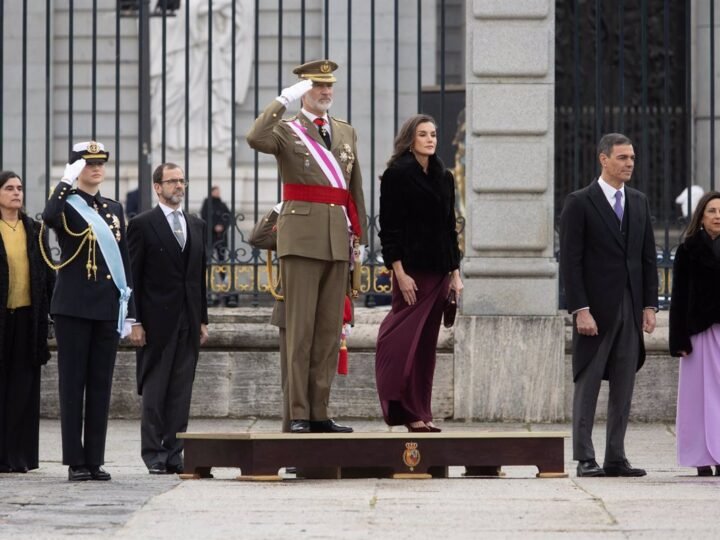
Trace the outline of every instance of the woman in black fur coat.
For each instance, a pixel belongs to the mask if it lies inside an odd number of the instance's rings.
[[[443,310],[450,288],[459,297],[463,287],[459,274],[460,254],[456,229],[454,178],[435,154],[437,145],[436,124],[428,115],[415,115],[405,122],[395,139],[394,151],[381,178],[380,189],[380,237],[384,262],[387,268],[393,271],[392,310],[380,326],[376,352],[376,383],[385,421],[390,425],[406,425],[409,431],[441,431],[432,423],[431,400],[437,343]]]
[[[38,454],[40,399],[40,368],[50,359],[47,345],[49,302],[54,284],[54,273],[41,258],[39,240],[40,224],[23,213],[23,188],[19,177],[11,171],[2,171],[0,175],[0,472],[24,473],[38,467]]]
[[[669,346],[672,356],[681,357],[679,375],[676,424],[678,461],[680,465],[696,467],[700,476],[712,476],[711,464],[716,466],[715,474],[720,477],[720,376],[720,193],[712,190],[700,199],[687,230],[685,240],[677,249],[673,269],[673,283],[670,312]]]

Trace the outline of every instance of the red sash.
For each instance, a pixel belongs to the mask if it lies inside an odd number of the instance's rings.
[[[297,184],[283,184],[283,201],[290,201],[290,200],[339,205],[346,208],[351,225],[352,233],[359,237],[361,236],[361,228],[357,208],[351,193],[347,190],[330,186]]]

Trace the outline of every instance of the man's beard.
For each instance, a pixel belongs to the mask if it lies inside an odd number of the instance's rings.
[[[184,194],[180,193],[181,194],[173,194],[166,198],[167,201],[174,205],[178,205],[181,204],[184,198]]]
[[[331,108],[333,102],[332,99],[325,101],[316,100],[306,95],[303,99],[307,101],[307,103],[315,109],[319,111],[326,112]]]

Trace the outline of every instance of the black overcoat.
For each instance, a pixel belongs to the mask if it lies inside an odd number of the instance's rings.
[[[709,237],[703,230],[688,238],[677,248],[673,268],[673,283],[671,296],[669,343],[670,355],[680,357],[680,351],[692,353],[691,336],[702,332],[714,324],[720,323],[720,260],[714,255]]]
[[[400,260],[405,271],[448,272],[459,268],[460,254],[456,229],[455,200],[455,186],[453,174],[445,168],[439,158],[431,156],[427,174],[412,154],[408,151],[384,171],[380,184],[380,237],[384,262],[387,268],[391,270],[393,261]]]
[[[40,223],[23,214],[21,217],[28,241],[26,246],[30,273],[31,315],[31,329],[27,360],[30,365],[37,366],[46,364],[50,357],[47,341],[48,333],[48,320],[49,306],[55,281],[55,272],[42,260],[39,244]],[[0,366],[4,361],[3,357],[9,286],[9,270],[6,249],[0,236]],[[44,233],[45,246],[47,251],[47,233]]]
[[[597,181],[567,196],[561,216],[560,231],[560,271],[565,290],[568,311],[572,313],[581,308],[588,307],[597,324],[599,334],[595,336],[580,335],[573,323],[573,376],[575,380],[597,351],[598,346],[618,315],[626,285],[630,287],[635,324],[640,337],[640,345],[637,369],[642,367],[646,355],[642,335],[642,316],[644,307],[658,307],[658,281],[655,244],[649,204],[644,194],[625,185],[627,230],[624,236],[613,210]]]
[[[193,341],[200,342],[200,323],[208,323],[206,287],[206,244],[207,232],[205,222],[193,215],[185,214],[188,234],[185,254],[181,249],[161,208],[157,205],[154,209],[141,213],[131,220],[128,227],[128,238],[133,278],[135,285],[134,293],[137,321],[141,323],[146,333],[146,346],[137,351],[137,375],[138,391],[141,395],[143,381],[154,359],[159,359],[177,325],[184,302]]]

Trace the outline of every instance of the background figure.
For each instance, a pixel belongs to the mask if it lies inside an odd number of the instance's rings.
[[[135,187],[135,189],[128,191],[126,195],[126,200],[125,209],[128,220],[136,216],[139,211],[139,189]]]
[[[720,193],[711,191],[700,198],[688,228],[684,242],[677,248],[673,268],[673,282],[670,313],[669,347],[671,355],[680,357],[676,424],[678,461],[680,465],[697,467],[699,476],[713,475],[710,465],[716,465],[715,475],[720,476],[720,389]]]
[[[431,401],[437,343],[443,310],[450,289],[454,290],[458,299],[463,287],[459,274],[460,253],[456,229],[454,177],[435,154],[437,142],[435,121],[428,115],[415,115],[404,123],[395,139],[394,150],[380,183],[380,234],[383,259],[387,269],[393,269],[392,309],[380,326],[376,352],[376,383],[385,421],[390,425],[406,425],[410,431],[441,431],[432,422]]]
[[[644,194],[627,186],[634,169],[635,156],[631,140],[624,135],[612,133],[603,136],[597,146],[601,172],[600,177],[587,187],[572,193],[566,199],[561,216],[560,231],[560,270],[565,289],[568,311],[574,315],[573,334],[573,377],[575,385],[573,408],[573,459],[578,461],[577,476],[644,476],[646,471],[631,466],[625,455],[624,440],[628,422],[636,372],[644,364],[645,352],[642,330],[651,334],[655,327],[658,285],[654,236],[649,205]],[[600,468],[595,460],[592,431],[599,390],[603,378],[609,381],[607,432],[604,466]]]
[[[288,390],[292,420],[290,426],[291,432],[350,432],[352,428],[338,425],[328,417],[330,390],[337,364],[345,294],[348,287],[351,242],[355,236],[361,243],[366,243],[366,220],[361,173],[357,162],[356,133],[350,125],[326,114],[332,104],[335,63],[327,60],[318,60],[296,67],[294,73],[304,80],[284,90],[260,115],[247,135],[248,144],[258,151],[275,155],[283,185],[283,203],[277,223],[277,243],[286,313],[286,336],[288,371]],[[289,104],[302,97],[302,111],[290,119],[282,120],[282,116]]]
[[[150,474],[183,473],[182,442],[175,434],[187,430],[193,383],[200,347],[208,338],[208,319],[205,276],[206,272],[205,223],[197,217],[185,214],[182,209],[186,183],[183,170],[172,162],[157,166],[153,174],[153,187],[160,203],[153,209],[139,214],[129,224],[128,237],[135,291],[137,318],[132,328],[131,342],[140,348],[137,352],[137,375],[138,393],[142,396],[141,453]]]
[[[103,469],[107,425],[113,374],[120,333],[130,333],[125,326],[125,305],[129,316],[134,318],[134,307],[130,293],[132,282],[125,232],[124,210],[119,202],[100,196],[99,188],[105,176],[105,167],[109,154],[101,143],[90,141],[75,145],[61,180],[47,202],[42,216],[45,223],[55,230],[61,250],[61,259],[51,305],[57,340],[63,463],[69,465],[68,474],[69,481],[110,480],[110,474]],[[77,190],[71,187],[77,178]]]
[[[40,366],[46,364],[50,356],[47,342],[50,299],[55,280],[55,273],[43,262],[39,246],[40,224],[29,217],[22,210],[24,201],[22,181],[12,171],[1,171],[0,176],[0,473],[22,473],[38,468],[40,397]],[[47,247],[47,233],[42,237]]]
[[[228,206],[222,201],[219,186],[213,186],[209,197],[204,200],[201,207],[201,217],[212,231],[212,258],[214,262],[221,263],[229,259],[228,252],[228,234],[234,219]],[[226,290],[230,288],[227,280],[227,272],[219,272],[222,288]],[[236,307],[238,303],[237,295],[232,295],[226,298],[226,305],[229,307]],[[220,302],[213,298],[212,305],[216,305]]]

